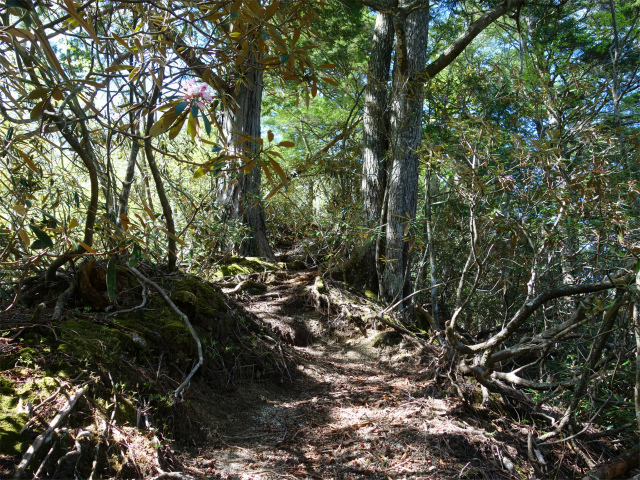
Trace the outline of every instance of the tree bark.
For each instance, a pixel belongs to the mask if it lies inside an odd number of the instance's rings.
[[[363,173],[361,189],[363,198],[364,216],[369,228],[374,228],[378,226],[382,208],[383,195],[385,188],[387,166],[385,160],[389,145],[388,141],[389,117],[387,109],[387,85],[389,77],[394,35],[392,15],[380,12],[377,14],[369,65],[365,94],[363,140]],[[367,284],[372,291],[378,291],[379,280],[377,276],[376,265],[376,240],[367,249],[365,253]]]
[[[161,204],[168,233],[168,260],[167,267],[169,271],[175,270],[177,261],[176,242],[176,236],[172,209],[165,191],[163,181],[158,167],[156,162],[152,146],[152,140],[149,134],[154,118],[153,109],[159,97],[160,89],[155,85],[150,103],[145,130],[144,148],[147,161],[156,186],[156,190]]]
[[[61,118],[55,120],[58,127],[63,137],[80,158],[89,174],[90,186],[90,200],[85,220],[83,243],[91,248],[93,241],[94,227],[97,213],[99,198],[99,184],[98,175],[96,167],[97,163],[94,150],[87,131],[85,136],[86,128],[82,129],[83,135],[83,143],[81,143],[69,129],[65,120]],[[85,253],[86,249],[80,244],[77,249],[72,250],[57,258],[50,264],[46,272],[45,277],[46,281],[53,281],[56,276],[57,270],[70,260],[72,255],[79,255]]]
[[[385,255],[388,260],[382,279],[387,300],[391,301],[409,295],[411,290],[408,271],[410,242],[408,227],[415,218],[417,202],[419,157],[417,151],[422,137],[422,122],[424,81],[418,75],[425,68],[429,11],[424,8],[407,14],[402,9],[394,18],[394,27],[396,35],[396,52],[393,76],[391,108],[391,169],[388,181],[389,185],[388,216]],[[407,301],[404,306],[406,316],[410,317],[411,302]]]
[[[220,199],[229,209],[229,219],[241,219],[250,228],[250,235],[240,247],[240,252],[244,255],[260,256],[270,261],[274,261],[275,257],[266,237],[266,229],[263,206],[261,202],[260,188],[261,184],[261,167],[256,161],[251,171],[246,174],[241,166],[237,179],[228,179]],[[251,62],[242,78],[242,83],[236,90],[235,105],[226,112],[223,126],[227,140],[229,152],[241,154],[251,159],[257,160],[260,151],[260,146],[251,141],[242,141],[242,136],[254,139],[261,137],[261,108],[263,85],[263,71],[260,65],[255,62]]]

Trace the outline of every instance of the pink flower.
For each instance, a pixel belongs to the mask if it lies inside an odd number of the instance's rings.
[[[213,99],[213,93],[207,83],[201,82],[191,78],[183,87],[182,92],[184,100],[188,102],[195,102],[199,108],[204,109],[205,107],[205,103],[210,103]]]

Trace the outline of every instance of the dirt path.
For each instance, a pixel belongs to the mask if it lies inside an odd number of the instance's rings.
[[[268,324],[305,322],[309,330],[316,330],[308,345],[289,347],[291,381],[285,378],[282,385],[256,382],[211,402],[211,441],[179,454],[185,472],[204,478],[247,479],[337,479],[488,478],[520,478],[515,467],[519,453],[513,445],[513,433],[522,440],[522,431],[513,431],[506,437],[502,432],[507,425],[498,421],[488,432],[481,424],[481,419],[463,412],[462,404],[455,396],[439,388],[440,376],[433,371],[436,350],[421,354],[403,343],[392,347],[374,348],[371,341],[380,333],[372,330],[367,336],[346,330],[329,338],[318,336],[317,331],[324,318],[314,310],[300,306],[302,287],[311,284],[313,275],[303,273],[278,279],[265,295],[256,296],[244,295],[240,300]]]

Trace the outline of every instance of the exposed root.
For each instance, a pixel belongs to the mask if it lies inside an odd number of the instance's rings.
[[[68,287],[60,296],[57,301],[52,317],[53,321],[60,319],[64,310],[66,303],[72,298],[75,293],[76,289],[76,283],[72,279],[68,279]]]
[[[640,465],[640,444],[625,452],[612,461],[602,464],[590,470],[582,480],[608,480],[623,475],[628,471]]]
[[[130,271],[137,277],[151,286],[159,293],[173,312],[182,319],[189,330],[197,345],[198,355],[198,363],[194,366],[189,374],[181,384],[174,392],[174,397],[177,398],[180,394],[188,385],[196,371],[203,365],[204,361],[203,356],[202,345],[199,338],[196,333],[188,318],[173,302],[162,288],[144,275],[134,267],[130,267]]]
[[[263,283],[250,280],[245,280],[233,286],[230,290],[224,290],[225,293],[230,294],[235,294],[244,291],[251,293],[261,294],[267,291],[267,286]]]

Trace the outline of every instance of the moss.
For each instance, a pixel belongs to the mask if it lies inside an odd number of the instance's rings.
[[[399,332],[393,331],[388,331],[377,334],[372,341],[372,345],[377,348],[382,348],[386,346],[393,346],[399,344],[402,340],[402,336]]]
[[[279,270],[285,266],[281,263],[277,264],[273,264],[257,257],[237,257],[233,256],[228,259],[227,264],[220,265],[219,269],[214,273],[215,277],[220,278],[242,274],[261,273],[267,271]]]
[[[186,277],[178,280],[172,285],[173,291],[189,293],[195,296],[195,304],[197,313],[213,317],[226,312],[228,309],[222,295],[211,285],[196,277]],[[191,299],[186,303],[192,303],[192,298],[190,294],[187,298]]]
[[[28,362],[30,361],[34,361],[39,357],[38,353],[34,348],[28,347],[26,348],[22,348],[19,353],[19,358],[24,361]]]
[[[194,305],[192,306],[197,306],[197,297],[191,291],[179,290],[181,291],[176,291],[172,293],[171,298],[174,302],[189,304]]]
[[[12,394],[8,395],[0,394],[0,455],[21,455],[23,451],[29,443],[29,435],[19,433],[28,419],[27,413],[18,409],[19,397]]]
[[[124,398],[120,398],[117,403],[116,410],[115,419],[118,424],[123,424],[127,423],[130,425],[135,425],[137,420],[137,409],[129,399]]]
[[[329,294],[329,291],[326,286],[321,276],[316,276],[314,283],[315,288],[319,294],[325,295]]]
[[[0,394],[11,395],[15,394],[14,382],[11,379],[4,375],[0,375]]]
[[[369,299],[375,301],[373,302],[378,302],[378,295],[371,290],[369,289],[365,289],[364,292],[365,297]]]
[[[60,328],[62,332],[62,338],[67,346],[62,348],[78,359],[105,359],[109,362],[119,358],[120,351],[127,346],[136,346],[130,337],[118,329],[96,323],[84,318],[76,318],[70,317],[60,324]]]
[[[59,383],[54,377],[44,376],[28,381],[16,387],[12,380],[3,375],[0,379],[1,384],[12,391],[0,393],[0,455],[21,455],[32,441],[32,435],[28,433],[20,433],[28,418],[25,406],[29,403],[37,403],[49,396],[59,387]],[[28,370],[16,369],[13,373],[28,375]]]
[[[286,269],[295,271],[296,270],[303,270],[307,268],[305,263],[301,260],[299,259],[294,260],[294,261],[286,263]]]

